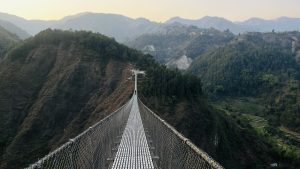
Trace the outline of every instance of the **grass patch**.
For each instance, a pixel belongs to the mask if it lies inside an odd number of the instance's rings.
[[[242,114],[241,117],[242,118],[248,121],[251,126],[258,131],[263,132],[264,132],[264,130],[268,125],[268,124],[267,120],[259,116],[257,116],[249,114]]]
[[[257,98],[247,97],[242,97],[240,98],[227,98],[219,100],[215,102],[213,102],[214,107],[215,107],[224,111],[231,112],[235,112],[245,114],[259,115],[263,113],[264,109],[264,105],[261,100],[262,99]]]

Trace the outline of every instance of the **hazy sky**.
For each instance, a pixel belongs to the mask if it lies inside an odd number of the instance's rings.
[[[100,13],[113,13],[122,14],[133,18],[144,17],[154,21],[164,21],[174,16],[179,16],[193,19],[205,16],[220,16],[235,21],[244,20],[253,17],[259,17],[268,19],[272,19],[281,16],[300,17],[300,0],[0,0],[0,12],[9,13],[29,19],[43,19],[48,20],[55,19],[59,19],[67,15],[69,15],[88,11]]]

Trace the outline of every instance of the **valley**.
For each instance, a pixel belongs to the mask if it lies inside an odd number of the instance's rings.
[[[94,124],[112,113],[132,96],[133,86],[132,69],[144,70],[147,74],[139,79],[139,97],[152,110],[226,168],[237,169],[270,168],[270,164],[276,164],[280,168],[298,169],[300,165],[300,42],[300,34],[297,30],[298,19],[281,18],[271,21],[256,19],[251,19],[244,22],[233,22],[217,17],[204,17],[200,19],[192,20],[177,17],[160,24],[143,18],[134,19],[120,15],[87,12],[53,21],[31,20],[3,13],[0,14],[0,168],[7,169],[23,168],[54,150]],[[296,25],[287,28],[281,26],[288,23]]]

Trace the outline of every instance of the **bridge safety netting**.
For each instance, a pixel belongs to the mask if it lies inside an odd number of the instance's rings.
[[[206,153],[195,146],[190,140],[186,138],[176,130],[170,125],[158,116],[147,107],[139,100],[139,106],[142,120],[146,133],[151,140],[149,140],[150,146],[152,146],[152,154],[153,152],[155,162],[160,169],[222,169],[224,168],[215,161]]]

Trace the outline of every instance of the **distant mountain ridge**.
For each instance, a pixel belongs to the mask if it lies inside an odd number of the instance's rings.
[[[281,17],[273,20],[267,20],[259,18],[251,18],[243,22],[237,22],[235,23],[244,27],[247,27],[249,30],[263,32],[269,32],[273,30],[281,32],[286,31],[299,31],[300,29],[300,18],[293,18],[285,17]]]
[[[83,30],[87,30],[102,33],[108,36],[113,37],[120,41],[125,41],[132,38],[137,37],[145,33],[154,32],[158,30],[161,25],[155,22],[152,22],[148,20],[143,18],[135,19],[130,18],[125,16],[113,14],[86,13],[81,14],[71,17],[67,17],[57,22],[50,27],[54,28],[67,29]]]
[[[16,35],[8,31],[4,28],[1,25],[1,21],[0,24],[0,62],[1,62],[8,50],[18,43],[20,40]]]
[[[226,30],[228,29],[234,33],[239,33],[245,31],[241,27],[230,21],[225,19],[226,18],[217,17],[205,16],[205,17],[198,19],[194,20],[190,19],[186,19],[178,17],[176,17],[172,18],[165,22],[165,23],[169,24],[174,23],[180,23],[186,25],[192,25],[196,26],[200,28],[213,28],[221,30]]]
[[[114,38],[119,41],[125,41],[129,39],[134,38],[145,33],[155,31],[162,25],[148,20],[144,18],[133,19],[125,16],[114,14],[95,13],[87,12],[84,13],[80,13],[75,15],[67,16],[59,20],[46,21],[40,20],[28,20],[17,16],[4,13],[0,13],[0,20],[8,21],[25,30],[30,34],[34,35],[45,29],[49,28],[62,29],[69,30],[67,29],[78,30],[83,30],[96,32],[101,33]]]
[[[54,21],[50,21],[36,20],[28,20],[21,17],[9,14],[3,13],[0,12],[0,20],[7,21],[23,29],[27,32],[32,35],[34,35],[47,28],[52,24],[54,23]]]
[[[31,36],[25,31],[19,27],[7,21],[0,20],[0,26],[12,33],[16,35],[21,39],[25,39]]]
[[[279,31],[295,31],[300,30],[300,18],[281,17],[273,20],[268,20],[257,18],[251,18],[245,21],[239,22],[234,22],[221,17],[206,16],[199,19],[186,19],[178,17],[174,17],[163,23],[154,22],[144,18],[140,18],[134,19],[126,16],[115,14],[96,13],[88,12],[81,13],[74,15],[67,16],[59,20],[52,20],[48,21],[40,20],[28,20],[21,17],[0,12],[0,20],[7,21],[23,29],[30,34],[34,35],[45,29],[50,28],[62,29],[85,30],[101,33],[114,38],[119,41],[123,42],[134,39],[143,34],[156,32],[166,25],[177,23],[190,26],[192,25],[201,28],[214,28],[223,31],[227,29],[236,34],[247,32],[271,32],[272,30]]]
[[[258,18],[251,18],[247,20],[239,22],[234,22],[221,17],[217,17],[205,16],[205,17],[198,19],[186,19],[178,17],[174,17],[165,22],[168,23],[175,23],[175,22],[187,25],[193,25],[202,28],[208,28],[212,27],[216,29],[222,30],[226,30],[228,29],[232,32],[238,34],[236,33],[253,32],[266,32],[277,31],[281,32],[288,31],[299,31],[300,29],[300,18],[282,17],[276,18],[278,19],[269,20]]]

